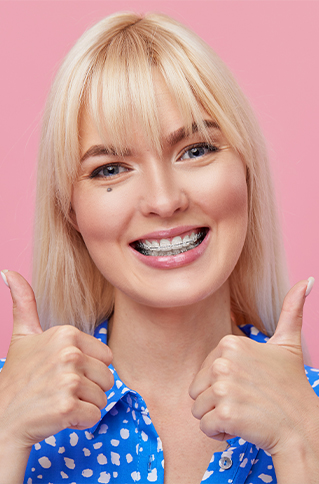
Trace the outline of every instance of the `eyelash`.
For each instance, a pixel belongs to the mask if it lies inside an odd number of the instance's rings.
[[[100,175],[100,172],[105,169],[109,169],[117,167],[126,169],[123,171],[129,171],[129,169],[124,166],[120,163],[111,163],[99,167],[94,170],[91,174],[90,176],[91,180],[93,178],[101,177],[99,178],[112,178],[115,176],[119,175],[118,173],[113,175],[110,173],[109,172],[109,176],[104,175]]]
[[[105,169],[111,169],[116,167],[120,168],[124,168],[123,173],[130,170],[124,166],[120,163],[110,163],[97,168],[91,173],[90,178],[95,178],[99,177],[104,178],[112,178],[120,174],[118,173],[113,175],[109,172],[109,176],[104,175],[100,175],[100,172]],[[209,151],[204,155],[200,155],[200,157],[205,155],[209,153],[218,152],[219,148],[216,146],[208,143],[197,143],[192,145],[185,148],[179,159],[183,161],[183,156],[189,151],[203,148]],[[192,157],[187,158],[189,159],[193,159],[197,156]]]
[[[208,151],[210,153],[219,151],[219,148],[215,145],[214,145],[204,142],[200,143],[196,143],[190,146],[186,147],[182,154],[179,158],[179,160],[182,160],[182,157],[188,152],[192,150],[194,150],[202,148],[206,148]],[[204,156],[206,155],[202,155],[200,156]],[[191,157],[188,159],[192,159]]]

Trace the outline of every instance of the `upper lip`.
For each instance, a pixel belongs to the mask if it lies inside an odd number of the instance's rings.
[[[187,233],[188,232],[197,230],[202,228],[206,226],[203,225],[187,225],[183,226],[176,227],[169,229],[165,229],[152,232],[145,234],[137,239],[134,239],[131,243],[135,242],[139,240],[152,239],[160,239],[171,238],[177,236],[181,236]]]

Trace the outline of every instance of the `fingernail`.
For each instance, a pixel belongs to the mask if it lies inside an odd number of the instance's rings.
[[[2,278],[5,284],[9,287],[9,286],[5,273],[9,272],[7,271],[9,270],[2,270],[1,273]]]
[[[306,298],[309,295],[313,287],[315,280],[313,277],[309,277],[308,280],[308,282],[305,294]]]

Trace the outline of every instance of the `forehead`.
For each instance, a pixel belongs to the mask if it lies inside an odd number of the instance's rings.
[[[123,132],[123,139],[125,139],[125,145],[117,146],[118,144],[112,135],[112,127],[108,124],[105,118],[102,122],[87,108],[82,110],[79,127],[81,156],[93,145],[104,145],[109,147],[113,146],[115,151],[126,151],[135,146],[139,143],[148,149],[153,147],[152,141],[147,134],[141,121],[132,106],[132,108],[127,116],[122,120],[120,128]],[[189,135],[201,129],[192,117],[191,123],[191,129],[189,129],[190,120],[183,117],[175,99],[161,76],[158,74],[154,76],[154,86],[157,126],[153,127],[158,133],[162,147],[166,143],[173,144],[187,135],[184,131],[190,130]],[[201,120],[205,120],[202,127],[204,128],[218,128],[217,124],[202,107],[198,103],[197,107]]]

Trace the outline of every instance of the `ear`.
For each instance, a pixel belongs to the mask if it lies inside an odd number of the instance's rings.
[[[76,231],[80,232],[77,222],[76,214],[72,206],[72,204],[70,201],[69,216],[69,221],[72,226]]]

